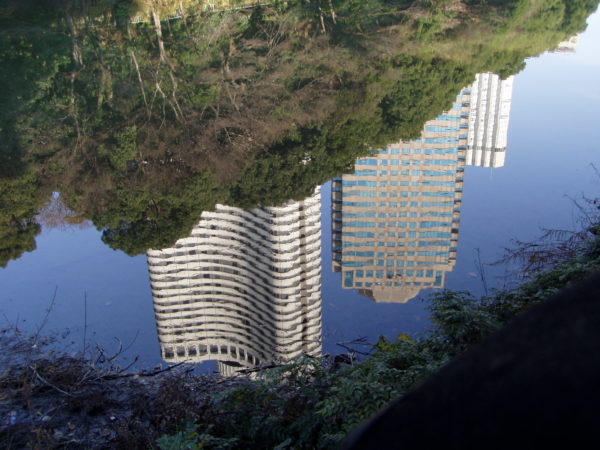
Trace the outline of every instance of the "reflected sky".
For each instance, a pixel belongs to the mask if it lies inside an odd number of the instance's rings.
[[[503,248],[510,245],[511,239],[530,240],[539,235],[541,227],[571,229],[576,226],[577,212],[572,200],[579,198],[584,194],[595,195],[598,191],[600,180],[590,165],[600,166],[600,87],[596,81],[600,76],[600,15],[596,14],[589,18],[589,27],[581,36],[575,53],[549,53],[528,60],[526,69],[515,77],[509,134],[509,146],[505,167],[497,170],[483,170],[467,166],[465,176],[465,189],[462,208],[463,218],[457,266],[447,280],[447,287],[453,289],[464,287],[481,293],[482,287],[479,278],[473,275],[474,249],[480,248],[483,262],[493,262],[501,257]],[[494,286],[502,286],[503,267],[487,267],[488,277]]]
[[[528,60],[526,69],[515,77],[506,160],[503,168],[466,167],[465,171],[457,259],[454,269],[446,275],[446,287],[482,293],[483,286],[474,264],[476,249],[480,250],[482,261],[488,263],[497,260],[513,238],[528,240],[538,235],[541,227],[572,228],[576,221],[576,212],[571,198],[577,198],[583,193],[596,194],[600,182],[589,164],[599,167],[600,113],[600,14],[595,14],[589,20],[589,29],[580,36],[576,53],[550,53]],[[88,334],[101,345],[110,349],[117,347],[116,336],[125,344],[134,342],[125,357],[139,355],[143,367],[161,363],[146,258],[142,256],[132,258],[103,245],[97,230],[89,228],[82,230],[44,230],[37,240],[37,250],[9,263],[6,269],[0,270],[0,320],[18,324],[21,329],[34,330],[42,320],[56,286],[59,291],[45,331],[71,330],[72,351],[80,350],[84,322],[84,296],[88,306]],[[380,335],[413,334],[424,330],[427,324],[426,297],[428,290],[406,304],[378,304],[352,290],[342,290],[341,275],[331,271],[331,182],[322,187],[322,241],[323,353],[334,353],[340,350],[336,343],[364,336],[373,341]],[[505,268],[486,265],[486,276],[489,287],[501,287],[504,283]]]

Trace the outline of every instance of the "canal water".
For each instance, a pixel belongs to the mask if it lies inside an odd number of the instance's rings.
[[[181,237],[175,245],[132,256],[104,244],[101,232],[87,219],[76,224],[42,222],[41,232],[35,239],[35,251],[26,252],[0,270],[0,322],[24,331],[56,334],[58,347],[72,353],[81,352],[85,341],[89,353],[97,345],[110,352],[125,348],[118,360],[124,365],[138,358],[135,367],[144,368],[176,361],[202,362],[199,371],[227,373],[274,359],[285,359],[305,353],[332,354],[346,351],[339,343],[373,343],[381,336],[413,335],[428,331],[428,297],[442,289],[467,290],[478,296],[514,285],[518,278],[514,264],[498,263],[516,240],[534,241],[544,229],[577,229],[579,213],[575,203],[584,196],[598,195],[600,152],[600,15],[594,13],[572,47],[527,59],[525,69],[504,81],[490,73],[479,73],[476,84],[462,87],[452,107],[427,121],[420,138],[388,143],[357,159],[345,173],[323,184],[308,198],[275,206],[247,210],[221,205],[214,211],[205,211],[189,237]],[[60,202],[60,193],[53,193],[55,204]]]

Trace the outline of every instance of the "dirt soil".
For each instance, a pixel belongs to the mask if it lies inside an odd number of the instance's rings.
[[[165,433],[172,433],[187,420],[193,420],[207,408],[210,396],[234,384],[244,383],[244,379],[219,379],[209,376],[192,374],[190,368],[183,366],[157,368],[151,371],[136,373],[126,372],[112,365],[106,357],[99,355],[94,361],[55,353],[46,349],[48,342],[43,342],[36,336],[23,337],[13,330],[3,330],[0,335],[0,449],[50,449],[91,448],[95,449],[114,448],[140,449],[157,448],[155,440]]]

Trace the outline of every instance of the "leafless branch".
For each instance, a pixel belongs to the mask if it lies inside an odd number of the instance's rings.
[[[33,342],[33,346],[36,346],[41,332],[47,323],[50,312],[53,310],[55,304],[58,287],[59,286],[55,286],[55,289],[49,306],[47,309],[41,324],[38,327],[34,336]]]
[[[148,372],[130,373],[124,373],[110,374],[99,377],[98,379],[109,380],[120,378],[139,377],[152,377],[172,370],[186,363],[184,361],[179,363],[175,364],[162,369],[156,369],[152,371]],[[132,363],[129,367],[133,364]]]
[[[63,394],[68,396],[72,396],[73,395],[57,387],[46,380],[38,373],[35,367],[31,366],[30,367],[30,368],[38,379],[45,384],[50,387]]]

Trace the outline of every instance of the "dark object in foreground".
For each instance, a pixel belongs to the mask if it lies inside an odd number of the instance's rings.
[[[572,285],[513,320],[510,324],[479,345],[447,365],[417,389],[397,400],[350,437],[343,449],[506,449],[525,448],[530,449],[569,448],[598,448],[600,442],[600,271]]]

